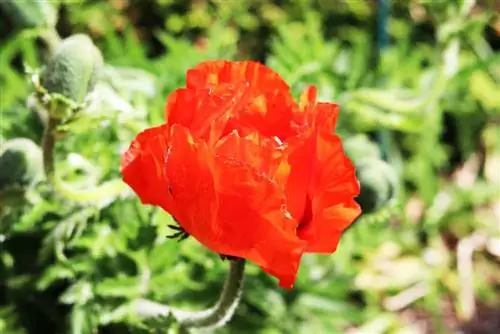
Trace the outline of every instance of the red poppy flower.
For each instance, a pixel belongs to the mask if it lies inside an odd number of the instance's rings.
[[[182,229],[212,251],[225,255],[248,259],[279,279],[282,287],[291,287],[295,279],[302,254],[306,252],[329,253],[335,251],[341,234],[360,214],[360,209],[354,199],[360,191],[353,164],[344,153],[340,139],[333,131],[339,111],[337,104],[316,102],[316,91],[314,87],[308,88],[301,97],[299,103],[295,103],[288,86],[276,73],[263,65],[255,62],[207,61],[188,71],[186,87],[177,89],[168,97],[165,109],[165,123],[145,130],[137,136],[124,156],[121,165],[124,180],[137,194],[143,203],[159,206],[176,218]]]

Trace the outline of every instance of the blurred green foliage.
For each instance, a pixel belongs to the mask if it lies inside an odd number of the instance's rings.
[[[309,84],[317,84],[320,98],[340,102],[342,111],[338,128],[355,163],[362,162],[371,174],[366,178],[375,189],[393,189],[376,202],[376,210],[362,216],[345,234],[336,253],[329,256],[305,255],[295,287],[289,291],[278,288],[276,282],[253,265],[248,266],[244,295],[235,317],[220,333],[450,333],[460,328],[471,333],[497,333],[500,329],[497,313],[500,307],[500,178],[500,56],[499,21],[495,1],[479,1],[471,11],[467,1],[394,1],[385,27],[391,43],[381,51],[377,45],[377,1],[338,1],[309,0],[287,1],[63,0],[50,2],[58,14],[57,31],[63,38],[76,33],[89,34],[107,62],[92,103],[64,128],[56,152],[57,169],[75,189],[87,189],[117,177],[120,155],[140,129],[161,122],[165,95],[183,84],[186,69],[205,59],[255,59],[265,62],[285,78],[296,95]],[[13,202],[0,190],[0,333],[166,333],[165,320],[149,324],[150,331],[133,314],[131,304],[137,297],[199,310],[216,301],[228,265],[191,239],[178,243],[166,238],[171,216],[142,204],[128,191],[105,201],[79,203],[53,192],[44,181],[27,187]],[[44,119],[29,96],[33,89],[24,69],[40,69],[47,61],[53,37],[45,29],[54,17],[33,20],[37,7],[24,8],[27,23],[0,2],[0,89],[1,93],[0,142],[19,137],[41,142]],[[34,5],[28,0],[17,5]]]

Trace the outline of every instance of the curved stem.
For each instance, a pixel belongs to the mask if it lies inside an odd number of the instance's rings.
[[[91,189],[82,190],[73,188],[62,180],[56,173],[55,166],[54,152],[56,139],[55,138],[56,127],[60,124],[60,120],[51,116],[49,110],[43,110],[48,117],[45,125],[45,129],[42,140],[43,158],[43,167],[48,181],[54,188],[54,190],[67,199],[71,200],[78,203],[85,204],[91,202],[98,202],[103,201],[108,202],[108,200],[116,197],[125,192],[127,188],[123,182],[119,179],[109,181]],[[45,40],[49,48],[49,52],[53,54],[57,46],[61,42],[61,38],[55,29],[49,29],[40,36]]]
[[[43,32],[41,36],[47,45],[50,54],[54,54],[57,47],[60,43],[61,42],[61,38],[57,32],[54,28],[50,28]]]
[[[55,132],[60,120],[58,120],[49,116],[44,133],[42,141],[44,170],[47,177],[48,182],[53,186],[55,191],[65,198],[77,203],[84,204],[92,202],[104,202],[103,205],[106,205],[111,200],[122,194],[127,190],[127,186],[123,183],[121,179],[117,179],[106,182],[98,186],[88,189],[75,189],[63,181],[57,174],[55,170],[54,147],[55,149]]]
[[[232,317],[240,300],[242,292],[245,261],[244,259],[230,260],[230,267],[228,277],[224,284],[223,288],[218,301],[213,307],[206,310],[192,312],[180,310],[164,305],[143,299],[136,301],[134,307],[137,314],[142,317],[154,317],[172,315],[183,328],[217,328],[222,326],[228,322]]]
[[[85,204],[87,203],[104,201],[111,200],[124,193],[128,189],[124,182],[120,179],[111,180],[89,189],[75,189],[66,183],[59,177],[55,175],[52,180],[52,185],[57,192],[65,198],[77,203]]]
[[[203,311],[193,313],[182,322],[181,322],[184,327],[217,327],[229,321],[235,311],[240,299],[242,291],[245,260],[239,259],[230,261],[230,268],[227,280],[225,282],[218,302],[213,308]]]

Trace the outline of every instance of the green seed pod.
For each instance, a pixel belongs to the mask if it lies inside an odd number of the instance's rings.
[[[396,170],[393,167],[382,160],[378,159],[365,159],[356,162],[357,176],[360,183],[361,191],[357,199],[364,213],[369,213],[375,211],[380,208],[393,198],[394,198],[398,188],[398,178]]]
[[[364,134],[360,134],[349,138],[344,141],[344,149],[346,153],[356,166],[356,170],[361,189],[360,194],[357,198],[365,214],[375,211],[380,208],[395,196],[399,182],[397,172],[393,167],[382,160],[379,147]]]
[[[0,1],[0,5],[10,19],[12,17],[13,22],[17,27],[22,29],[29,28],[51,28],[55,26],[57,21],[57,9],[51,1],[29,0],[6,0]]]
[[[92,91],[98,79],[99,73],[103,65],[103,59],[99,50],[88,36],[83,34],[77,34],[64,39],[56,49],[55,53],[43,70],[41,76],[41,84],[50,93],[57,93],[74,102],[79,103],[83,102],[86,95]]]
[[[6,191],[10,188],[19,187],[26,188],[35,183],[43,178],[43,160],[42,151],[39,146],[29,139],[25,138],[15,138],[5,142],[0,149],[0,192]]]
[[[361,135],[356,135],[349,138],[344,141],[344,149],[349,158],[355,162],[360,160],[369,159],[380,159],[381,157],[380,150],[378,146],[370,140],[366,135],[360,134]]]

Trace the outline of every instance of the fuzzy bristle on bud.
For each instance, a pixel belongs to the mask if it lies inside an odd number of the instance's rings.
[[[63,40],[46,66],[43,70],[41,76],[41,84],[50,94],[57,93],[77,103],[81,103],[85,98],[93,89],[98,79],[99,73],[103,65],[103,59],[99,50],[88,36],[83,34],[76,34]]]
[[[0,192],[6,190],[11,187],[18,187],[25,188],[35,183],[43,178],[43,163],[42,152],[39,146],[29,139],[25,138],[17,138],[6,141],[0,148]]]
[[[380,208],[394,198],[397,191],[399,180],[396,170],[389,164],[381,159],[380,151],[377,145],[369,140],[367,136],[363,135],[359,135],[350,138],[345,141],[344,147],[348,156],[352,159],[356,167],[356,173],[360,183],[360,194],[356,199],[359,203],[364,213],[368,213],[373,212]]]

